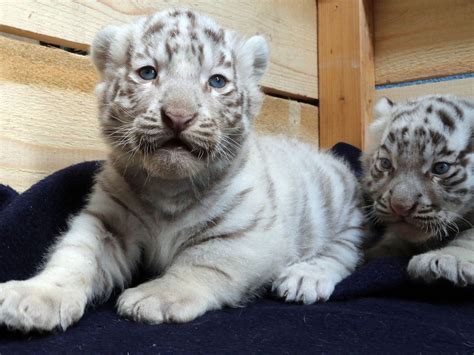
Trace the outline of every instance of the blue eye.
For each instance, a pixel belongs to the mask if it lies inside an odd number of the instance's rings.
[[[386,158],[380,158],[379,163],[380,161],[380,167],[384,170],[388,170],[392,168],[392,164],[390,160]]]
[[[156,78],[157,77],[157,73],[154,67],[150,66],[147,66],[140,68],[138,71],[139,76],[143,79],[146,80],[152,80]]]
[[[432,168],[432,173],[439,175],[445,174],[445,173],[449,171],[451,165],[449,163],[443,162],[437,162],[439,163],[435,163]]]
[[[211,76],[208,81],[208,82],[211,87],[218,88],[222,88],[227,84],[227,80],[224,76],[217,74],[212,76]]]

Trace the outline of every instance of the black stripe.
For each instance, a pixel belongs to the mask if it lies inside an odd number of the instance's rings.
[[[452,178],[458,174],[461,170],[462,169],[459,169],[457,170],[447,177],[446,176],[445,180],[448,180]]]
[[[458,185],[462,183],[467,180],[467,175],[465,172],[464,176],[455,181],[447,183],[442,184],[445,186],[453,187],[452,186]]]
[[[451,155],[455,152],[451,150],[448,150],[446,146],[443,146],[443,148],[441,150],[438,154],[438,156],[444,156],[442,157]]]
[[[385,208],[389,208],[388,207],[382,200],[378,200],[377,203],[383,207]]]
[[[384,144],[383,143],[380,147],[380,149],[382,149],[386,151],[386,152],[390,154],[391,152],[388,147]]]
[[[449,106],[455,110],[458,117],[461,119],[463,118],[463,111],[455,104],[447,99],[443,97],[440,97],[436,99],[438,102],[443,103]]]
[[[388,135],[388,140],[392,143],[396,142],[395,141],[395,134],[392,132],[391,131]]]
[[[442,110],[438,110],[438,116],[445,127],[451,132],[454,130],[455,123],[453,120],[446,111],[441,109]]]
[[[438,132],[431,130],[429,130],[429,132],[431,137],[432,143],[436,145],[442,141],[445,142],[447,141],[446,137]]]

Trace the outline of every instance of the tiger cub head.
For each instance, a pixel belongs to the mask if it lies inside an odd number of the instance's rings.
[[[96,92],[99,98],[99,119],[103,134],[113,149],[113,156],[121,158],[125,162],[143,168],[149,175],[169,179],[177,179],[195,176],[210,166],[228,163],[238,154],[249,133],[253,119],[259,111],[262,97],[258,84],[265,71],[268,61],[268,50],[266,40],[261,36],[245,38],[220,26],[210,18],[189,10],[169,10],[140,18],[129,24],[118,26],[108,26],[98,33],[92,45],[92,59],[101,76]]]
[[[364,188],[373,202],[371,216],[376,220],[400,229],[400,236],[414,242],[421,242],[433,237],[441,238],[459,230],[460,222],[465,214],[473,209],[474,177],[474,143],[473,139],[474,103],[451,96],[427,96],[409,102],[397,104],[384,97],[375,106],[375,119],[369,129],[369,141],[367,150],[362,159]]]

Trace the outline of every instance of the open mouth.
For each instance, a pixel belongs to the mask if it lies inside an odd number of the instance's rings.
[[[141,150],[148,154],[158,153],[160,151],[164,153],[165,152],[188,153],[198,159],[204,159],[208,156],[208,152],[202,148],[197,145],[192,144],[183,139],[181,139],[178,137],[174,137],[164,142],[159,144],[152,142],[147,141],[141,142],[140,147]]]
[[[178,149],[183,149],[188,151],[192,151],[192,147],[185,142],[178,138],[172,138],[164,143],[160,148],[161,149],[171,149],[169,150]]]

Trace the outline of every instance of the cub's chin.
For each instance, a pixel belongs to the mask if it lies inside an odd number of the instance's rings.
[[[169,148],[162,148],[157,150],[150,154],[143,155],[142,161],[144,169],[152,176],[170,180],[183,179],[197,174],[206,168],[206,164],[205,161],[200,159],[185,148],[181,147],[171,147]]]
[[[416,243],[421,243],[427,241],[431,237],[428,233],[424,232],[421,228],[412,224],[402,221],[396,222],[389,225],[389,227],[396,235],[405,240],[409,242]]]

